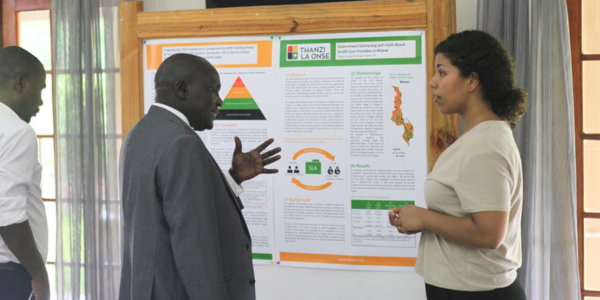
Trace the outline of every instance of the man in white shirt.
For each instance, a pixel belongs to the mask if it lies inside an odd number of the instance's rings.
[[[22,48],[13,46],[0,49],[0,300],[27,300],[33,293],[35,299],[49,299],[50,291],[48,277],[45,267],[45,262],[48,250],[48,229],[44,205],[41,199],[41,166],[38,161],[36,133],[28,124],[32,116],[36,114],[42,104],[41,93],[45,86],[45,72],[40,60]]]

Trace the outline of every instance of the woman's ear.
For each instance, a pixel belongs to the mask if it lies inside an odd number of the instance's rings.
[[[472,72],[469,76],[469,82],[468,91],[471,92],[475,91],[476,89],[479,85],[479,76],[476,72]]]

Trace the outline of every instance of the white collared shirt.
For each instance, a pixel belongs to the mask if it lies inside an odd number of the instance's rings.
[[[0,226],[4,227],[29,221],[30,226],[38,249],[43,259],[46,260],[48,251],[48,227],[45,208],[41,198],[41,173],[42,167],[38,161],[37,138],[33,128],[22,120],[18,116],[11,108],[0,102]],[[18,259],[8,248],[0,235],[0,263],[12,262],[19,263]]]
[[[244,192],[244,190],[242,186],[238,184],[237,183],[228,172],[223,172],[228,183],[232,190],[238,198],[243,192]],[[186,123],[191,128],[189,121],[185,115],[179,111],[167,105],[160,103],[154,103],[151,105],[156,106],[162,108],[174,114]]]

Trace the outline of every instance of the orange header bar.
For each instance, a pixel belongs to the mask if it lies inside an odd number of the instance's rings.
[[[282,252],[280,254],[280,261],[294,262],[315,263],[335,264],[354,265],[379,266],[406,267],[414,267],[416,263],[416,257],[385,257],[363,256],[334,255],[326,254],[295,253],[294,253]]]
[[[272,67],[272,41],[233,41],[231,42],[218,42],[196,43],[168,44],[154,44],[146,45],[147,63],[147,70],[157,70],[163,60],[163,47],[190,47],[224,45],[257,45],[257,64],[238,64],[214,65],[215,68],[237,68],[260,67]]]

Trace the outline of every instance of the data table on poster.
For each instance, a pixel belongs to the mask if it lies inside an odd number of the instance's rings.
[[[414,201],[380,201],[358,200],[352,200],[352,246],[357,247],[384,247],[407,248],[412,248],[416,247],[416,239],[415,235],[406,235],[398,234],[397,229],[389,224],[388,212],[395,207],[403,207],[406,205],[414,205]]]

